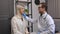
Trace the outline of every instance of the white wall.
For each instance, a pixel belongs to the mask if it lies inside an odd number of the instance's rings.
[[[35,5],[34,1],[36,0],[32,0],[32,9],[33,19],[36,19],[38,16],[39,15],[38,11],[38,7],[39,6]],[[38,23],[34,24],[33,25],[33,31],[36,32],[37,32],[37,27],[38,29],[37,24]],[[40,0],[40,2],[45,2],[45,0]]]
[[[40,4],[42,2],[45,2],[45,0],[40,0]]]
[[[34,0],[32,0],[32,7],[33,19],[37,18],[39,13],[38,12],[38,7],[39,6],[35,5]],[[36,32],[37,30],[37,24],[33,24],[33,31]]]

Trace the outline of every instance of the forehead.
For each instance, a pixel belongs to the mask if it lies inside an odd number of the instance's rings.
[[[20,9],[25,7],[18,5],[17,5],[17,9],[18,8]]]
[[[43,5],[41,4],[38,6],[41,7]]]

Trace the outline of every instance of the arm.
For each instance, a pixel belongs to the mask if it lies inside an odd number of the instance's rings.
[[[15,34],[22,34],[17,28],[16,22],[13,18],[11,21],[11,25],[13,29],[12,29],[14,33]]]
[[[22,14],[26,20],[32,23],[36,23],[37,20],[35,19],[30,18],[27,16],[25,15],[27,14]]]
[[[26,16],[26,20],[33,23],[36,23],[38,21],[36,19],[28,18],[30,17]]]
[[[55,27],[54,20],[50,17],[49,19],[51,20],[48,20],[48,29],[51,33],[55,33]]]
[[[45,31],[41,33],[42,34],[42,33],[47,34],[47,33],[52,34],[56,33],[55,32],[55,25],[53,19],[49,17],[50,18],[47,18],[48,30]]]

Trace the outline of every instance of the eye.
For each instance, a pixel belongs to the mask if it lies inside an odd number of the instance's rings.
[[[38,7],[39,9],[43,7]]]

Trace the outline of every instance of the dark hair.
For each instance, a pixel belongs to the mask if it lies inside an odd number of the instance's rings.
[[[43,2],[44,3],[39,3],[43,5],[40,7],[45,8],[46,11],[47,9],[47,4]]]

